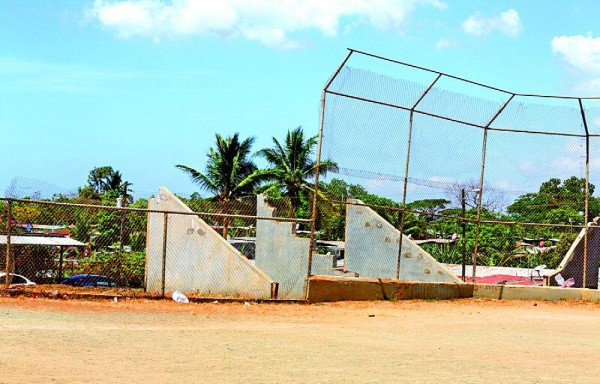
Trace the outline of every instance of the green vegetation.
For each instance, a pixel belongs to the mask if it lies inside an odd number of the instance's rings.
[[[318,167],[314,159],[314,148],[317,144],[317,136],[304,139],[304,133],[301,126],[288,132],[283,146],[274,136],[273,141],[275,147],[260,150],[258,154],[264,157],[271,167],[267,171],[267,176],[271,182],[260,188],[264,193],[272,197],[284,196],[289,198],[293,215],[297,216],[303,201],[309,200],[309,194],[314,193],[314,185],[310,181],[315,175],[317,171],[323,176],[332,171],[337,171],[337,165],[329,159],[322,160]]]
[[[220,134],[216,134],[216,149],[211,147],[207,155],[206,171],[204,173],[185,165],[176,165],[176,167],[186,173],[201,189],[209,191],[215,196],[210,198],[219,204],[219,213],[228,214],[232,212],[232,206],[234,201],[242,197],[254,194],[259,185],[267,179],[267,171],[259,170],[251,158],[251,150],[255,139],[251,137],[240,141],[239,134],[235,133],[232,137],[223,138]],[[223,232],[223,237],[227,237],[228,229],[228,218],[224,216],[222,220]]]
[[[214,147],[208,150],[203,172],[182,164],[175,166],[189,176],[208,196],[203,198],[198,192],[181,199],[194,211],[208,213],[203,217],[209,224],[222,228],[222,236],[255,236],[254,219],[211,217],[209,213],[220,213],[256,216],[255,195],[264,192],[279,216],[310,218],[315,187],[314,178],[317,171],[323,176],[338,169],[337,164],[329,159],[322,160],[319,169],[314,161],[317,137],[306,137],[302,127],[287,131],[284,141],[273,137],[273,146],[253,152],[254,137],[241,139],[238,133],[226,138],[216,133]],[[105,206],[114,206],[119,196],[124,206],[147,208],[146,199],[134,201],[131,195],[131,183],[125,180],[120,172],[107,165],[91,169],[85,185],[79,188],[76,196],[53,196],[55,202],[95,204],[98,208],[69,207],[19,202],[13,202],[12,220],[20,225],[14,226],[13,233],[25,232],[24,224],[68,225],[72,237],[88,245],[88,251],[77,257],[80,262],[78,270],[112,274],[129,284],[141,284],[137,276],[143,276],[143,255],[145,250],[147,214],[99,208]],[[505,224],[482,223],[479,228],[477,264],[500,266],[529,266],[541,264],[556,268],[578,231],[570,228],[528,225],[523,223],[564,224],[580,225],[600,214],[600,198],[593,197],[595,186],[589,185],[589,217],[585,218],[585,178],[570,177],[564,180],[553,178],[542,183],[537,192],[523,194],[506,207],[501,191],[486,186],[481,213],[482,220],[506,222]],[[462,210],[458,208],[461,188],[467,189],[465,217],[473,221],[476,217],[478,197],[475,184],[454,185],[444,192],[447,198],[423,199],[406,203],[404,217],[401,203],[369,192],[364,186],[333,178],[320,182],[315,225],[318,237],[331,240],[343,240],[345,235],[345,200],[349,198],[362,200],[396,228],[403,227],[404,234],[416,239],[436,238],[449,239],[454,235],[459,239],[451,245],[425,244],[424,248],[441,262],[456,263],[461,262],[463,245],[471,262],[474,253],[477,226],[471,222],[466,223],[466,236],[462,237]],[[522,238],[539,239],[559,239],[557,248],[536,253],[516,246]],[[6,227],[6,204],[0,202],[2,230]],[[262,158],[267,162],[264,169],[258,168],[255,158]]]

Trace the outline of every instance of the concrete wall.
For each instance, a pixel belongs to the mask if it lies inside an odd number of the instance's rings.
[[[558,285],[554,277],[560,273],[565,280],[569,278],[574,278],[575,282],[574,287],[583,287],[584,246],[585,233],[586,229],[582,228],[579,234],[562,261],[555,273],[548,276],[545,281],[546,285],[554,286]],[[587,254],[586,288],[598,289],[599,266],[600,252],[600,231],[598,225],[599,218],[595,218],[594,222],[588,223]]]
[[[168,214],[168,221],[165,284],[166,294],[178,290],[182,292],[210,296],[242,297],[251,299],[271,298],[271,277],[255,266],[199,217],[194,215],[186,215]],[[146,290],[150,293],[160,293],[162,282],[162,258],[164,213],[149,213],[148,218],[148,228],[146,260]],[[159,195],[149,200],[149,209],[154,210],[184,212],[193,212],[166,188],[161,187]]]
[[[340,301],[350,300],[355,301],[388,300],[437,299],[448,299],[467,298],[473,296],[473,285],[456,283],[404,282],[393,279],[356,278],[323,276],[313,276],[308,280],[307,299],[311,302]]]
[[[360,277],[389,278],[396,278],[396,272],[400,239],[400,232],[373,210],[369,207],[353,204],[363,204],[358,200],[349,200],[347,206],[345,265],[345,270],[358,273]],[[463,282],[439,263],[430,255],[408,238],[402,234],[402,248],[400,266],[400,280],[406,281],[463,283]]]
[[[429,299],[437,300],[467,298],[481,298],[497,300],[535,300],[544,301],[577,300],[600,302],[600,291],[585,289],[530,286],[520,286],[476,284],[414,282],[401,281],[390,279],[355,278],[324,276],[313,276],[308,280],[307,299],[311,302],[342,301],[400,300]]]
[[[261,269],[280,284],[278,298],[295,299],[304,298],[304,291],[305,281],[308,271],[308,259],[310,244],[309,238],[300,238],[293,233],[293,222],[279,222],[271,220],[257,220],[256,231],[255,265]],[[334,273],[334,261],[332,256],[313,255],[313,274],[319,274],[330,275]],[[264,195],[258,195],[257,200],[257,217],[275,217],[275,209],[267,204]]]
[[[521,286],[499,285],[479,284],[474,286],[473,297],[500,300],[538,300],[543,301],[575,300],[594,301],[600,301],[600,291],[595,290],[572,288],[545,287],[539,286]]]

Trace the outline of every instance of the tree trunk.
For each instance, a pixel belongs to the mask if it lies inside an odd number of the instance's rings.
[[[223,226],[222,230],[222,234],[223,238],[227,239],[228,229],[228,217],[223,217],[222,226]]]
[[[290,191],[290,203],[292,211],[292,217],[296,218],[298,215],[298,210],[300,206],[299,195],[300,194],[296,191]]]
[[[227,239],[229,221],[229,217],[223,215],[222,220],[222,234],[223,238]],[[224,214],[229,214],[230,209],[230,205],[228,201],[225,201],[221,202],[221,213]]]

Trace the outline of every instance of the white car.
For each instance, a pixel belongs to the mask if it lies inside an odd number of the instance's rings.
[[[37,285],[22,275],[10,273],[11,278],[12,276],[11,286],[17,285],[26,286]],[[6,273],[4,272],[0,272],[0,285],[4,285],[6,282]]]

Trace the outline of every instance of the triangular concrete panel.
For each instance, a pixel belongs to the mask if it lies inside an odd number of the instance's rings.
[[[271,298],[273,279],[256,266],[230,244],[209,225],[197,215],[192,215],[193,211],[165,187],[161,187],[158,196],[149,200],[149,209],[161,212],[150,212],[148,218],[146,264],[146,290],[150,293],[162,293],[164,230],[165,217],[167,217],[165,274],[164,279],[165,293],[170,293],[177,290],[187,294],[221,297],[237,297],[253,299],[262,299]]]

